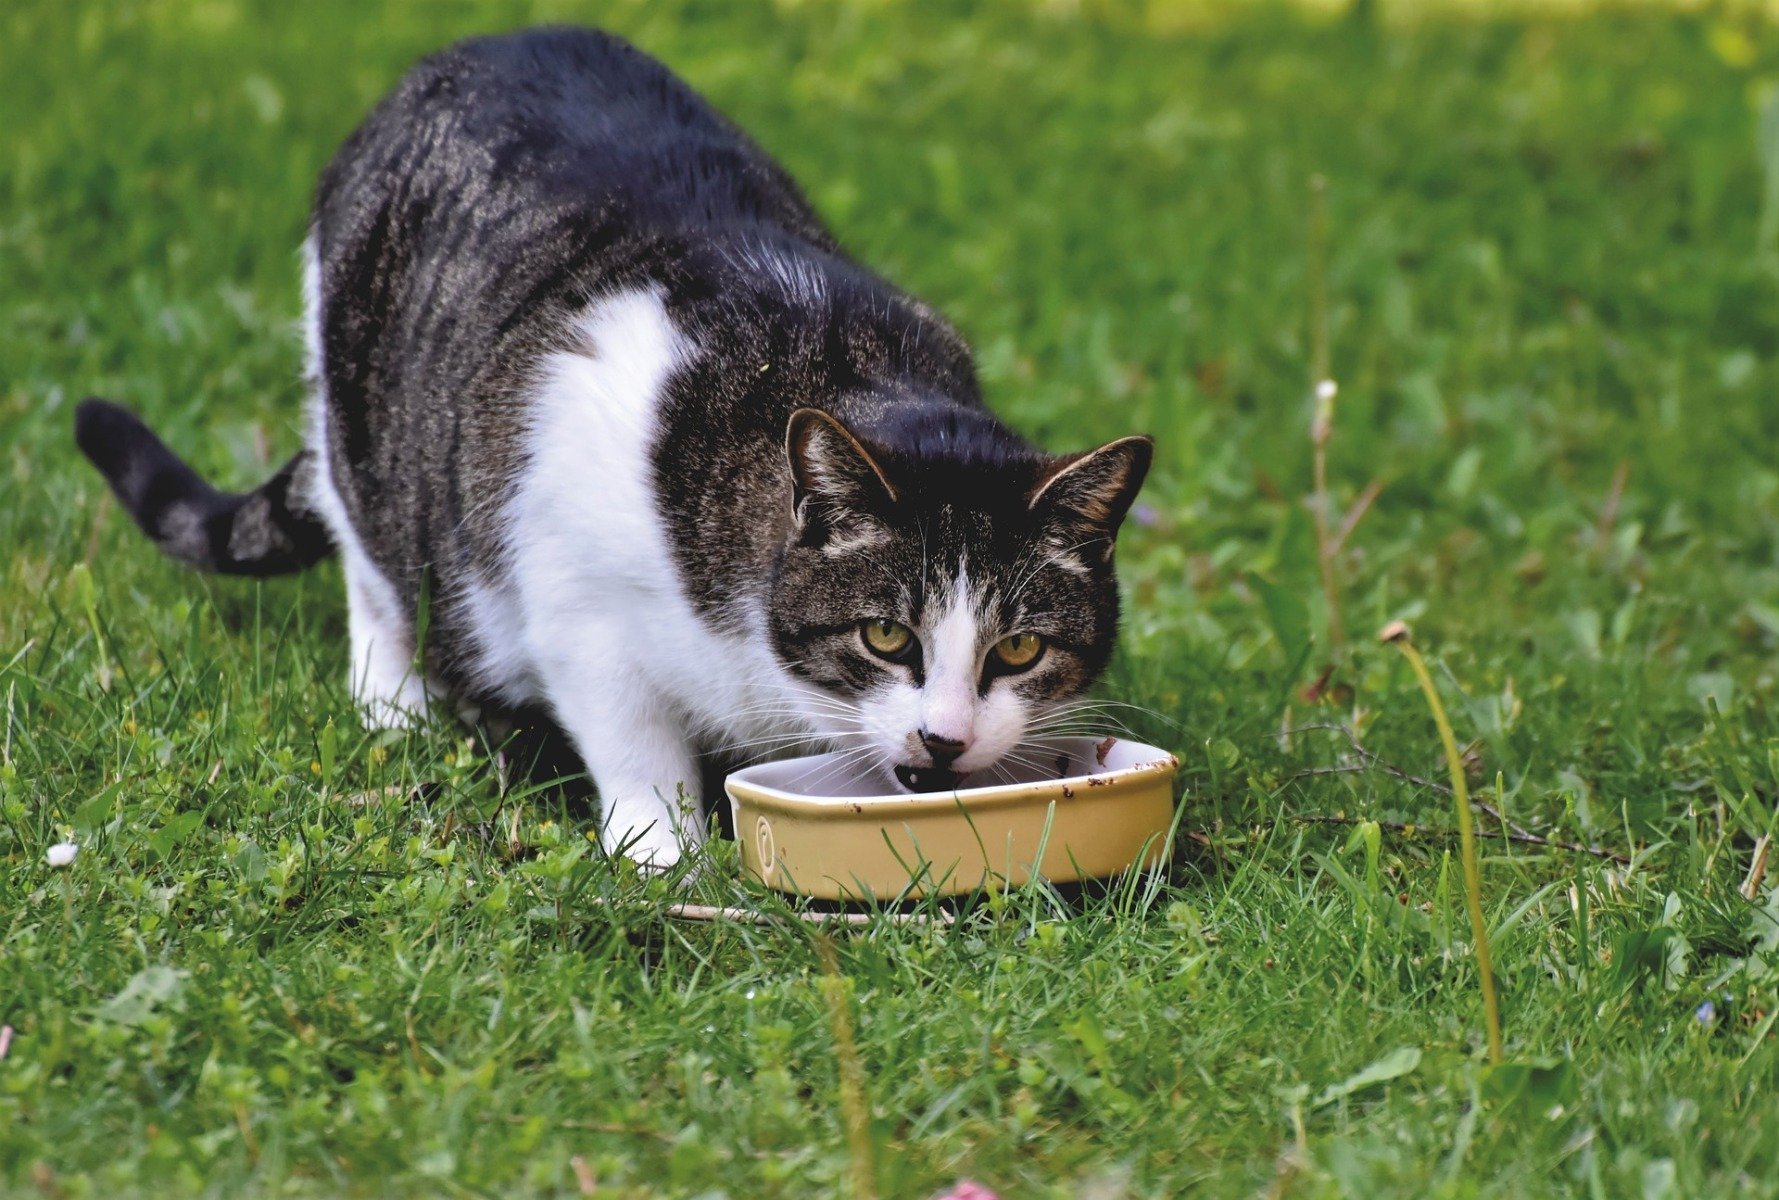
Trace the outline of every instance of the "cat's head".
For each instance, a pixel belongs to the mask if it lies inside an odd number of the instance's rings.
[[[1051,458],[1032,451],[979,411],[950,409],[885,438],[867,440],[824,412],[806,408],[792,415],[786,437],[795,518],[769,602],[769,622],[776,650],[789,672],[818,691],[811,712],[819,727],[907,791],[945,790],[1005,757],[1017,762],[1020,744],[1062,703],[1082,694],[1101,673],[1111,655],[1120,613],[1112,553],[1117,531],[1149,469],[1151,440],[1132,436],[1082,454]]]

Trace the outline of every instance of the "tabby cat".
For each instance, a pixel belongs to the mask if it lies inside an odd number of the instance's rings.
[[[968,347],[939,315],[847,257],[782,168],[663,66],[611,34],[555,27],[465,42],[420,62],[345,143],[321,177],[305,249],[306,347],[313,403],[307,443],[267,484],[243,495],[214,491],[125,409],[95,398],[79,406],[76,438],[142,528],[168,555],[204,570],[255,576],[301,571],[335,550],[342,556],[349,609],[351,689],[372,725],[403,726],[439,702],[545,706],[571,739],[602,797],[602,843],[645,864],[668,866],[705,838],[697,756],[807,742],[847,748],[891,790],[946,790],[1016,751],[1036,723],[1090,686],[1108,661],[1119,617],[1113,541],[1151,462],[1151,441],[1137,436],[1060,458],[1037,451],[983,407]],[[416,615],[425,603],[425,646],[416,647]]]

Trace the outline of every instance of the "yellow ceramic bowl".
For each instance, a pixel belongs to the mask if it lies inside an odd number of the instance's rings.
[[[1059,738],[1044,743],[1042,755],[1022,749],[1022,756],[1044,761],[1045,771],[1000,766],[980,773],[982,785],[947,793],[887,795],[881,778],[854,774],[839,753],[762,764],[732,774],[726,779],[742,861],[748,872],[776,890],[833,901],[961,894],[994,882],[1016,885],[1036,875],[1058,882],[1104,877],[1162,857],[1173,814],[1173,782],[1178,760],[1165,750],[1121,738]]]

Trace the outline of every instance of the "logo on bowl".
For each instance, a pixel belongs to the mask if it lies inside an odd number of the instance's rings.
[[[762,881],[769,881],[776,864],[776,847],[774,835],[769,820],[763,816],[758,819],[756,835]]]

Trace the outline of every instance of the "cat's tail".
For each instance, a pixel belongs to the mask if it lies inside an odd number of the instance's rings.
[[[181,460],[133,413],[108,401],[90,397],[77,406],[74,431],[79,447],[105,477],[121,503],[145,533],[169,556],[203,571],[264,577],[303,570],[324,558],[332,549],[327,530],[308,498],[312,472],[312,452],[300,451],[264,484],[249,493],[218,492]]]

